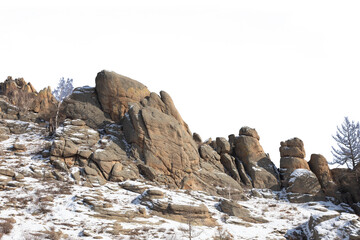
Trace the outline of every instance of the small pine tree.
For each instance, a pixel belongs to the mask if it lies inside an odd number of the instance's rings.
[[[73,85],[73,79],[69,79],[69,78],[65,81],[66,80],[62,77],[59,81],[57,86],[52,93],[54,96],[58,101],[59,102],[57,108],[55,120],[55,130],[57,129],[58,125],[58,117],[61,104],[64,99],[71,94],[74,88]]]
[[[337,132],[335,136],[332,136],[337,143],[337,148],[332,147],[332,152],[334,159],[330,164],[338,164],[342,165],[346,164],[349,169],[353,169],[360,161],[360,127],[359,122],[355,123],[354,121],[350,121],[346,116],[342,125],[337,127]]]
[[[72,93],[74,87],[73,86],[73,79],[69,79],[69,78],[65,81],[64,77],[63,79],[62,77],[59,81],[57,86],[52,93],[56,99],[60,102],[62,102],[66,97]]]

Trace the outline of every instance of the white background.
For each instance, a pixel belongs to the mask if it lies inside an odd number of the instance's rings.
[[[6,76],[23,77],[34,85],[37,90],[49,85],[54,88],[61,77],[73,78],[75,86],[94,85],[97,72],[105,69],[114,71],[142,82],[153,92],[164,90],[171,95],[180,113],[193,132],[198,132],[204,139],[237,134],[240,128],[245,125],[256,128],[261,138],[260,142],[275,163],[279,165],[279,142],[297,136],[304,141],[308,161],[312,153],[320,153],[331,161],[331,145],[335,144],[331,136],[336,133],[336,126],[342,123],[345,115],[356,121],[360,120],[359,104],[360,54],[360,4],[356,1],[186,1],[63,1],[4,1],[0,2],[0,81],[6,80]]]

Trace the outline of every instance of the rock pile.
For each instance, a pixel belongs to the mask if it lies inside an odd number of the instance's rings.
[[[281,155],[280,164],[280,171],[281,175],[282,185],[286,187],[288,184],[289,175],[296,169],[303,169],[310,170],[310,169],[307,162],[304,158],[306,157],[305,152],[304,145],[302,140],[298,138],[294,138],[280,143],[280,157]]]
[[[35,89],[30,83],[26,83],[23,78],[13,80],[10,76],[2,83],[0,83],[0,114],[1,118],[17,120],[30,121],[35,121],[39,117],[46,120],[49,120],[56,110],[58,102],[52,94],[50,87],[45,88],[38,93]]]
[[[280,174],[281,178],[282,186],[286,188],[286,191],[294,194],[289,194],[288,197],[291,202],[304,202],[310,200],[320,200],[324,199],[320,184],[316,175],[311,171],[307,162],[304,158],[306,157],[303,141],[298,138],[293,138],[280,143]],[[305,198],[303,194],[308,194]]]

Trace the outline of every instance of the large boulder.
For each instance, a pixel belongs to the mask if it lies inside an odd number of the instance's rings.
[[[111,173],[114,165],[119,162],[120,163],[127,160],[128,159],[126,151],[124,151],[125,147],[123,142],[118,139],[113,138],[111,139],[106,139],[106,143],[102,144],[101,145],[101,146],[97,148],[93,154],[92,160],[98,165],[103,174],[106,179],[109,179]],[[116,174],[119,170],[118,165],[117,168],[113,173]]]
[[[227,153],[231,153],[232,150],[230,144],[225,138],[221,137],[217,137],[216,139],[216,143],[217,149],[216,149],[219,154]]]
[[[236,202],[231,200],[223,199],[221,199],[218,206],[222,212],[226,213],[230,216],[234,216],[243,220],[247,222],[256,223],[265,223],[269,222],[267,220],[260,217],[255,217],[251,216],[250,211],[247,209],[243,207]]]
[[[305,158],[306,154],[305,153],[304,145],[302,140],[298,138],[294,138],[280,143],[280,156],[283,157],[290,157]]]
[[[103,70],[97,74],[96,80],[96,90],[98,97],[100,103],[104,112],[109,114],[111,118],[115,121],[119,121],[125,114],[129,108],[129,103],[134,102],[139,102],[145,97],[150,95],[150,93],[146,86],[141,83],[137,81],[121,75],[114,72]]]
[[[278,173],[276,168],[274,164],[270,159],[263,149],[259,142],[259,136],[255,130],[248,127],[244,127],[238,132],[243,135],[241,135],[236,138],[235,143],[235,154],[244,165],[246,171],[252,180],[253,187],[258,188],[268,188],[274,190],[280,190],[280,184],[278,178]]]
[[[332,196],[336,197],[337,188],[338,188],[334,181],[330,170],[326,158],[320,154],[312,154],[311,157],[310,161],[308,163],[311,170],[317,177],[319,181],[322,188],[326,194]]]
[[[69,97],[64,100],[62,104],[61,113],[63,115],[67,118],[74,119],[83,119],[89,127],[96,129],[102,127],[106,124],[112,121],[109,115],[101,110],[101,106],[98,100],[97,94],[96,93],[95,88],[85,86],[85,87],[76,88]]]
[[[317,194],[321,189],[321,187],[317,178],[315,174],[308,170],[304,169],[297,169],[293,171],[289,177],[288,182],[287,192],[306,194]]]
[[[165,92],[161,92],[161,98],[157,95],[153,93],[147,98],[143,100],[141,104],[133,104],[130,109],[124,120],[124,133],[127,140],[132,146],[132,152],[136,152],[135,156],[143,159],[146,165],[156,170],[161,175],[167,176],[166,181],[180,187],[183,179],[186,175],[194,170],[198,169],[200,156],[198,152],[197,145],[193,139],[191,134],[187,126],[182,120],[175,107],[169,95]]]

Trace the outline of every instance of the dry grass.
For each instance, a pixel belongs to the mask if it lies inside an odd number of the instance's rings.
[[[15,221],[14,219],[10,218],[2,218],[4,219],[0,219],[0,239],[1,239],[3,235],[8,234],[10,233],[13,228],[13,224]]]
[[[234,239],[232,235],[227,231],[225,230],[220,226],[218,226],[217,229],[217,235],[213,237],[213,240],[232,240]]]

